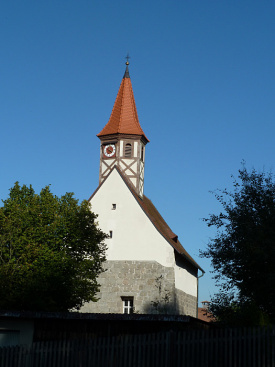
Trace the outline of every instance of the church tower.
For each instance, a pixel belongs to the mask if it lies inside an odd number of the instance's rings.
[[[143,198],[144,177],[145,146],[149,141],[145,135],[139,123],[137,111],[128,67],[130,62],[126,61],[126,68],[113,108],[109,121],[98,135],[97,135],[101,141],[100,158],[100,164],[99,185],[104,181],[114,166],[118,166],[124,175],[132,186],[139,197]]]
[[[98,276],[98,283],[101,285],[97,294],[98,301],[84,304],[80,312],[105,313],[129,313],[152,314],[156,313],[181,314],[196,316],[197,310],[198,270],[203,271],[193,258],[189,255],[180,242],[177,236],[171,229],[148,197],[143,194],[145,146],[149,141],[145,135],[139,123],[129,72],[129,63],[127,59],[126,69],[113,108],[109,121],[98,135],[100,142],[100,166],[99,185],[89,199],[93,212],[97,214],[99,226],[103,232],[108,234],[106,256],[105,271]]]

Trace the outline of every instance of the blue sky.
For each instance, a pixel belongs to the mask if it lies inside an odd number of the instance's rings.
[[[0,2],[0,119],[1,133],[0,156],[0,198],[5,199],[15,181],[33,186],[38,191],[47,184],[57,196],[71,191],[81,200],[88,198],[98,185],[99,165],[99,140],[96,135],[108,121],[125,68],[125,55],[130,52],[130,73],[141,126],[150,141],[146,149],[145,193],[153,202],[187,250],[206,271],[206,275],[200,280],[200,300],[208,299],[215,291],[209,260],[198,258],[199,249],[204,249],[210,237],[214,235],[201,219],[221,209],[209,191],[232,186],[231,174],[236,175],[244,159],[248,168],[274,170],[275,61],[275,1],[199,0],[164,1],[80,0],[13,0]]]

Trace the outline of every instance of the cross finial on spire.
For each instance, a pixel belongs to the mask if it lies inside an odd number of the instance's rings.
[[[129,61],[130,57],[128,52],[126,57],[125,57],[127,61],[126,60],[126,65],[129,65]]]

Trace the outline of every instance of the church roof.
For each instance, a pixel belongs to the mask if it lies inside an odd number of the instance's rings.
[[[143,198],[139,197],[131,185],[118,166],[114,166],[106,178],[98,187],[89,199],[89,202],[91,199],[115,168],[123,180],[147,216],[158,231],[167,241],[174,249],[177,253],[184,257],[187,261],[200,270],[204,273],[204,271],[197,263],[189,254],[184,248],[180,242],[179,243],[178,237],[171,229],[165,221],[150,199],[143,195]]]
[[[101,137],[106,135],[117,134],[137,135],[142,136],[149,142],[142,129],[139,123],[139,121],[135,101],[132,86],[128,68],[128,61],[126,64],[126,70],[121,83],[113,108],[110,118],[108,122],[102,130],[97,136]]]

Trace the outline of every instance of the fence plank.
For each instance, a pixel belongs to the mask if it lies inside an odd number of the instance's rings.
[[[270,366],[275,366],[275,325],[273,325],[270,337],[271,345],[271,361]]]

